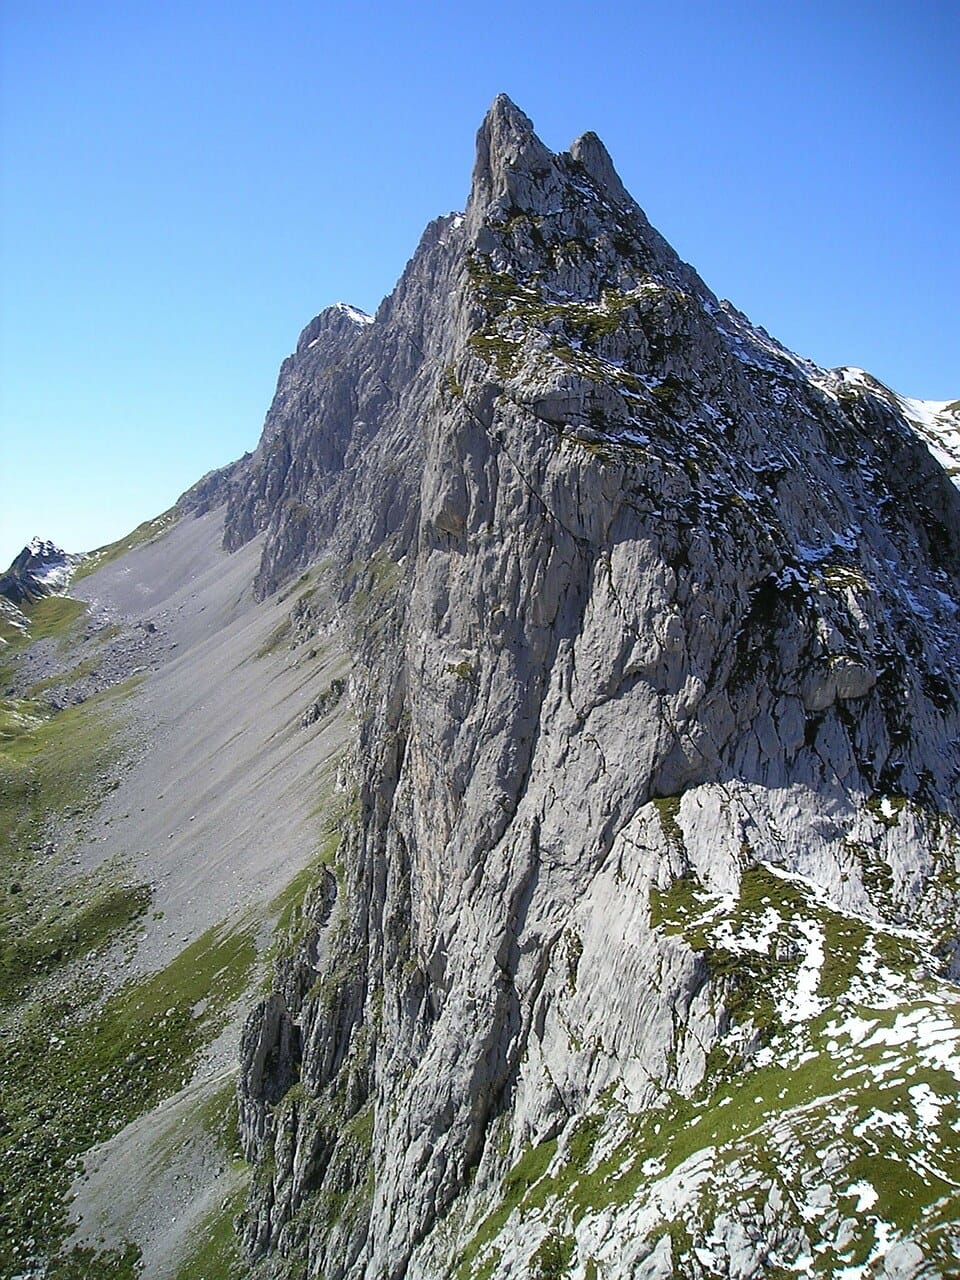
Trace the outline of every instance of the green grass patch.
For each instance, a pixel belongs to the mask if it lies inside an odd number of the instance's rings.
[[[531,1259],[532,1268],[531,1273],[535,1280],[562,1280],[567,1276],[575,1248],[575,1240],[571,1237],[551,1232],[541,1243]]]
[[[650,919],[652,927],[661,929],[669,935],[685,935],[685,931],[701,918],[706,904],[714,901],[706,895],[698,878],[691,872],[672,881],[666,890],[661,890],[654,884],[650,890]],[[690,944],[696,949],[703,949],[703,944],[697,947],[695,938]],[[670,835],[665,825],[664,833]]]
[[[549,1188],[545,1179],[546,1172],[556,1152],[558,1142],[554,1139],[526,1149],[521,1158],[506,1175],[503,1185],[503,1194],[497,1207],[481,1223],[466,1246],[454,1260],[449,1274],[460,1280],[467,1280],[473,1273],[474,1264],[499,1233],[514,1210],[521,1205],[527,1210],[544,1203]]]
[[[66,1233],[65,1194],[83,1151],[112,1135],[187,1083],[205,1046],[219,1033],[230,1005],[246,990],[256,957],[254,926],[250,924],[235,929],[213,928],[179,954],[164,970],[138,981],[129,981],[104,999],[94,981],[80,977],[64,982],[55,995],[34,998],[3,1025],[0,1043],[0,1110],[4,1118],[0,1155],[6,1194],[0,1206],[0,1274],[14,1274],[28,1255],[37,1258],[54,1255]]]
[[[355,586],[350,600],[355,612],[361,620],[371,625],[378,633],[377,620],[384,612],[382,606],[399,582],[401,572],[399,564],[384,550],[379,550],[366,561],[354,560],[347,570],[346,577],[355,579]]]
[[[293,629],[291,616],[287,616],[276,626],[256,652],[256,658],[262,659],[276,652],[283,647],[288,645],[291,639]]]
[[[75,1246],[58,1256],[48,1267],[44,1274],[47,1280],[133,1280],[142,1274],[140,1265],[141,1253],[136,1244],[128,1243],[117,1248],[99,1250],[89,1246]]]
[[[38,903],[35,897],[28,897],[23,911],[11,910],[8,904],[22,895],[7,892],[0,899],[5,905],[0,910],[0,1008],[8,1008],[26,995],[33,986],[82,957],[102,954],[146,912],[151,897],[148,885],[111,884],[103,874],[71,884],[57,900],[46,893]]]
[[[583,359],[585,376],[592,354],[605,338],[616,333],[635,311],[637,298],[609,287],[602,290],[596,302],[544,300],[539,286],[521,282],[507,273],[493,271],[487,259],[475,255],[468,264],[471,283],[488,316],[487,326],[467,339],[469,347],[503,379],[517,372],[523,343],[514,336],[517,320],[525,330],[543,329],[553,337],[552,351],[559,359],[575,363]],[[615,373],[606,368],[597,376],[616,377]],[[502,319],[509,328],[506,332],[499,327]]]
[[[27,698],[35,698],[41,693],[58,686],[72,684],[96,673],[100,659],[94,655],[85,659],[67,671],[56,673],[37,682],[27,690]]]
[[[274,931],[284,936],[297,932],[303,921],[305,900],[318,883],[324,869],[336,870],[340,836],[338,832],[327,833],[315,857],[291,879],[288,883],[269,903],[269,912],[278,915]]]
[[[37,702],[10,699],[0,700],[0,1008],[8,1007],[28,993],[31,987],[83,956],[101,953],[133,924],[147,907],[149,895],[144,886],[125,883],[116,864],[95,876],[64,882],[62,859],[48,859],[44,853],[55,815],[67,826],[58,839],[69,841],[108,785],[107,773],[118,757],[119,712],[129,688],[120,687],[56,714]]]
[[[655,798],[652,802],[656,810],[661,827],[668,840],[683,850],[684,846],[683,832],[679,824],[680,796],[675,795]]]
[[[31,642],[43,639],[64,637],[87,608],[87,602],[66,596],[49,595],[23,608],[29,620],[29,631],[23,640]]]
[[[909,802],[907,797],[898,793],[877,794],[868,798],[865,807],[870,811],[874,818],[888,828],[893,828],[899,825],[901,815],[907,807]]]
[[[473,686],[479,686],[479,676],[472,662],[468,660],[463,660],[455,664],[448,664],[446,668],[448,674],[454,675],[457,679]]]
[[[3,698],[0,702],[0,751],[40,725],[49,714],[42,706],[32,704],[30,699]]]
[[[890,1049],[882,1044],[859,1048],[855,1055],[856,1071],[821,1046],[817,1055],[801,1063],[770,1064],[715,1086],[709,1079],[693,1098],[673,1097],[666,1105],[619,1121],[626,1131],[615,1147],[596,1160],[597,1140],[608,1117],[600,1112],[580,1120],[561,1163],[554,1162],[556,1142],[547,1143],[526,1154],[505,1181],[503,1202],[480,1225],[457,1261],[456,1280],[477,1276],[512,1211],[543,1216],[549,1221],[578,1221],[589,1214],[644,1199],[649,1188],[700,1152],[713,1150],[711,1179],[691,1202],[681,1239],[666,1221],[658,1233],[669,1233],[675,1245],[675,1260],[708,1232],[715,1213],[755,1194],[761,1218],[768,1187],[784,1177],[770,1135],[790,1128],[792,1154],[810,1184],[823,1177],[819,1152],[845,1135],[848,1153],[837,1185],[868,1184],[877,1194],[870,1214],[861,1214],[854,1246],[865,1258],[875,1240],[877,1216],[908,1236],[932,1218],[931,1229],[938,1228],[937,1216],[948,1205],[944,1226],[955,1220],[959,1200],[954,1183],[960,1168],[959,1108],[953,1097],[956,1083],[948,1072],[933,1071],[907,1078],[928,1082],[945,1103],[937,1136],[920,1160],[913,1139],[886,1127],[871,1129],[872,1116],[893,1115],[904,1107],[903,1084],[898,1072],[883,1071]],[[561,1248],[570,1237],[550,1234],[550,1265],[569,1263]],[[827,1248],[818,1258],[814,1274],[827,1277],[841,1261]],[[889,1010],[882,1020],[891,1026],[897,1012]],[[796,1167],[781,1184],[789,1191]],[[534,1276],[541,1261],[539,1251],[532,1258]],[[848,1203],[843,1216],[855,1216]],[[682,1265],[676,1275],[691,1274]]]
[[[0,611],[0,652],[7,646],[14,646],[28,635],[26,631],[15,623],[4,612]]]
[[[236,1217],[243,1212],[249,1188],[249,1175],[245,1165],[236,1170],[239,1184],[226,1199],[226,1203],[219,1206],[206,1217],[194,1233],[192,1245],[176,1271],[176,1280],[230,1280],[238,1275],[243,1258],[242,1245],[234,1225]]]
[[[207,1097],[197,1108],[196,1117],[198,1127],[213,1138],[224,1154],[232,1158],[239,1158],[241,1154],[239,1143],[238,1126],[238,1107],[235,1075],[231,1074],[222,1085]]]
[[[63,812],[87,802],[94,779],[116,757],[115,740],[120,725],[119,712],[135,684],[128,682],[54,714],[39,703],[22,700],[0,699],[0,807],[10,802],[16,794],[29,793],[33,809],[41,808],[45,812]],[[12,815],[4,812],[8,848],[11,841]]]
[[[135,683],[131,681],[54,714],[40,703],[11,699],[0,699],[0,874],[19,879],[36,861],[36,851],[53,815],[80,817],[99,800],[106,785],[105,773],[119,755],[120,712]]]

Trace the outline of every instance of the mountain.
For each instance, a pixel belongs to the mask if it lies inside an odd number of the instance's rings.
[[[35,537],[18,555],[4,574],[0,574],[0,595],[18,606],[24,602],[34,601],[65,586],[69,580],[73,569],[82,557],[68,554],[49,540],[44,540]]]
[[[283,367],[257,450],[199,483],[161,523],[89,565],[81,632],[60,637],[76,667],[42,640],[16,651],[17,716],[45,681],[89,704],[124,690],[131,741],[66,847],[89,876],[122,854],[128,868],[117,933],[45,964],[55,994],[74,960],[107,977],[86,1043],[56,1051],[118,1100],[69,1131],[74,1155],[90,1149],[72,1213],[82,1232],[67,1242],[51,1182],[47,1251],[120,1273],[140,1247],[146,1275],[342,1280],[817,1276],[949,1277],[960,1254],[958,858],[960,495],[928,444],[953,458],[956,406],[904,400],[858,369],[823,370],[788,351],[712,292],[648,223],[593,133],[553,155],[509,99],[498,97],[481,127],[467,209],[431,222],[396,288],[371,318],[341,303],[313,319]],[[136,1044],[113,1051],[98,1029],[153,1009]],[[244,1162],[231,1160],[229,1059],[238,1038],[237,1121]],[[20,1017],[61,1028],[54,994],[24,997]]]

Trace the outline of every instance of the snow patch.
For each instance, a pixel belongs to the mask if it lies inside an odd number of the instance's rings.
[[[835,1038],[842,1036],[848,1037],[853,1045],[859,1045],[867,1034],[877,1025],[878,1019],[865,1019],[855,1015],[851,1015],[842,1022],[832,1021],[824,1028],[825,1034]]]
[[[873,1185],[866,1181],[859,1181],[850,1185],[844,1194],[857,1197],[857,1203],[855,1209],[856,1214],[862,1213],[874,1206],[878,1199],[878,1195]]]
[[[923,1082],[909,1087],[908,1092],[921,1125],[927,1128],[935,1127],[939,1120],[943,1102],[932,1090],[927,1083]]]
[[[374,317],[351,305],[343,302],[339,302],[335,304],[335,309],[345,315],[352,321],[359,326],[363,327],[374,323]]]
[[[795,920],[795,927],[807,939],[808,947],[797,976],[797,984],[780,1009],[782,1019],[786,1022],[798,1023],[809,1021],[823,1011],[825,1004],[816,994],[825,957],[823,929],[815,920]]]

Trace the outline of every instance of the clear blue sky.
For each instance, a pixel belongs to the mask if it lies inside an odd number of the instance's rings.
[[[807,3],[573,3],[379,3],[93,0],[5,0],[0,19],[0,457],[0,569],[35,532],[75,550],[92,549],[164,509],[199,475],[255,446],[280,364],[311,315],[340,298],[372,311],[391,288],[430,217],[462,206],[468,190],[476,128],[495,93],[505,91],[528,113],[547,145],[559,150],[588,128],[603,137],[624,180],[653,222],[711,285],[788,345],[826,365],[860,364],[907,395],[937,399],[960,397],[960,9],[955,0]]]

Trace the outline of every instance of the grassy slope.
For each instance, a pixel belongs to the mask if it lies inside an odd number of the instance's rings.
[[[119,756],[127,685],[55,714],[39,702],[5,699],[0,704],[0,1162],[5,1190],[0,1207],[0,1274],[15,1274],[31,1258],[55,1256],[66,1232],[66,1194],[82,1151],[113,1133],[185,1081],[204,1047],[220,1030],[226,1008],[248,987],[255,956],[253,925],[211,931],[185,949],[166,969],[143,980],[116,984],[122,945],[150,904],[149,886],[128,882],[121,867],[108,867],[91,876],[72,875],[62,856],[103,793],[109,769]],[[70,630],[84,609],[81,601],[51,596],[30,610],[31,630],[4,659],[14,662],[19,645],[58,635],[68,647]],[[49,1276],[132,1275],[136,1249],[77,1250],[53,1263]],[[68,846],[54,854],[51,837]]]
[[[464,1233],[450,1273],[460,1278],[499,1275],[499,1236],[508,1221],[543,1249],[550,1240],[573,1256],[576,1236],[596,1241],[622,1206],[624,1239],[669,1236],[676,1277],[725,1275],[723,1253],[709,1242],[725,1218],[740,1221],[748,1238],[768,1240],[768,1275],[866,1276],[891,1244],[904,1237],[919,1242],[929,1262],[949,1270],[956,1258],[960,1214],[960,996],[934,978],[929,956],[916,938],[875,928],[825,907],[803,886],[760,867],[746,874],[738,903],[707,899],[689,879],[651,902],[654,921],[706,955],[715,972],[727,974],[727,1005],[735,1012],[727,1041],[713,1053],[705,1082],[692,1100],[674,1096],[663,1108],[630,1117],[613,1103],[583,1120],[560,1150],[555,1141],[530,1149],[506,1177],[501,1203]],[[729,1048],[746,1028],[755,1032],[760,1046],[745,1067]],[[599,1274],[587,1244],[580,1259],[588,1274]],[[538,1261],[533,1274],[554,1275]]]
[[[272,920],[277,938],[267,957],[290,947],[303,926],[300,901],[328,866],[336,868],[337,819],[324,800],[317,809],[321,824],[316,859],[255,918],[222,923],[188,945],[164,970],[141,979],[123,981],[122,966],[150,904],[150,886],[134,883],[116,863],[82,878],[70,869],[69,850],[110,784],[111,773],[121,756],[131,683],[56,713],[38,698],[0,700],[0,1179],[0,1275],[14,1275],[45,1258],[49,1280],[73,1277],[131,1277],[139,1273],[137,1247],[63,1249],[67,1233],[67,1192],[88,1148],[109,1138],[185,1085],[237,999],[255,988],[262,925]],[[245,1200],[250,1172],[238,1157],[231,1081],[198,1112],[195,1123],[215,1136],[230,1171],[231,1192],[189,1243],[179,1276],[226,1277],[237,1249],[232,1220]],[[0,658],[7,672],[20,652],[38,639],[58,640],[65,669],[74,659],[84,602],[66,597],[48,597],[29,608],[29,634],[15,634]],[[166,531],[172,522],[170,512],[97,555],[87,571]]]

